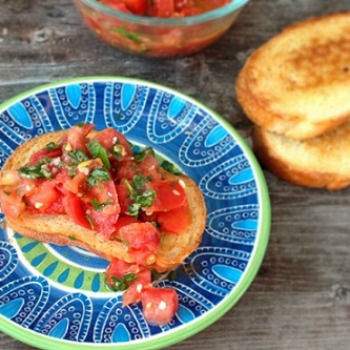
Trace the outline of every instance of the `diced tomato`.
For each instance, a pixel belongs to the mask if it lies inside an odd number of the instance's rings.
[[[100,0],[100,2],[114,9],[118,10],[122,12],[128,13],[132,13],[131,12],[124,3],[117,0]]]
[[[143,15],[146,13],[148,5],[147,2],[147,0],[121,0],[127,7],[129,9],[135,14],[138,15]]]
[[[127,159],[120,161],[118,164],[118,170],[115,177],[116,180],[121,181],[125,179],[129,180],[133,178],[139,171],[138,167],[132,159]]]
[[[191,212],[188,206],[184,206],[172,210],[167,212],[159,212],[158,214],[157,221],[160,226],[160,231],[176,234],[181,234],[187,230],[191,222]]]
[[[123,146],[125,151],[128,155],[132,154],[132,151],[129,143],[126,139],[125,136],[115,129],[113,128],[107,128],[98,133],[95,138],[106,150],[110,150],[115,144],[119,144]]]
[[[174,15],[175,7],[174,0],[153,0],[152,3],[150,11],[150,15],[156,17],[173,17]]]
[[[130,284],[125,292],[124,291],[123,298],[123,306],[126,306],[141,301],[141,297],[142,291],[146,288],[151,286],[151,272],[148,268],[140,267],[140,271],[137,274],[136,280]]]
[[[94,229],[104,236],[107,240],[111,238],[112,235],[115,231],[115,226],[119,216],[119,212],[118,214],[116,210],[114,214],[104,214],[102,208],[102,211],[95,210],[91,208],[91,209],[88,210],[90,218],[91,218],[94,225]]]
[[[66,178],[64,182],[63,183],[63,187],[67,190],[73,193],[78,194],[81,190],[84,185],[86,185],[86,175],[83,173],[79,172],[72,178],[71,179],[68,175]]]
[[[36,186],[35,189],[25,196],[26,201],[33,207],[39,211],[39,212],[43,213],[56,201],[57,201],[60,196],[60,192],[56,188],[57,182],[54,180],[43,181],[37,188]]]
[[[25,204],[22,199],[18,194],[16,190],[9,191],[3,190],[1,190],[0,193],[1,208],[3,213],[7,216],[11,217],[13,219],[17,219],[20,215],[25,209],[26,208]]]
[[[147,211],[152,212],[157,212],[161,211],[165,212],[187,205],[187,200],[186,193],[184,188],[179,181],[160,181],[156,182],[152,182],[149,186],[156,192],[156,196],[152,205]]]
[[[34,164],[38,163],[41,159],[45,158],[49,158],[54,159],[52,158],[60,157],[62,154],[62,146],[60,146],[54,149],[44,149],[40,150],[32,155],[31,156],[29,162],[29,164]]]
[[[146,222],[147,223],[134,223],[120,228],[119,232],[119,236],[124,240],[128,242],[131,248],[140,249],[147,249],[152,252],[153,252],[159,247],[160,243],[160,234],[158,230],[150,223]]]
[[[113,284],[113,277],[116,277],[121,278],[127,274],[131,273],[135,274],[139,274],[140,268],[137,264],[130,264],[120,259],[116,258],[112,260],[105,273],[105,277],[106,283],[110,286],[114,285]]]
[[[137,248],[139,249],[134,248],[130,248],[128,252],[129,254],[134,260],[137,264],[142,265],[150,265],[154,263],[156,258],[154,252],[155,251],[150,250],[146,247],[142,247],[144,248]]]
[[[75,223],[88,229],[93,229],[91,225],[87,219],[86,218],[86,213],[83,207],[83,205],[81,201],[77,195],[70,192],[68,192],[64,195],[63,200],[63,205],[66,213]]]
[[[162,288],[151,287],[145,288],[142,293],[141,298],[143,310],[143,314],[147,322],[152,325],[163,326],[169,323],[173,318],[178,309],[178,298],[177,294],[175,290],[170,288]]]
[[[50,205],[45,211],[45,214],[64,214],[66,213],[63,205],[63,196],[64,195],[60,194],[57,200]]]
[[[119,216],[118,220],[115,226],[116,233],[118,233],[120,229],[121,228],[128,225],[135,223],[141,223],[137,218],[130,216],[126,215],[123,215]]]
[[[157,181],[161,180],[161,175],[159,171],[160,166],[158,161],[155,157],[151,155],[147,155],[143,161],[139,163],[138,164],[140,170],[143,176],[152,178],[152,181]]]
[[[68,147],[73,149],[71,150],[81,149],[79,150],[87,151],[87,149],[85,145],[87,141],[86,137],[94,127],[94,125],[92,124],[84,124],[83,126],[79,126],[77,125],[72,127],[69,131],[67,135],[67,144],[71,147]]]
[[[89,211],[89,214],[95,226],[95,229],[103,235],[108,240],[115,231],[115,226],[117,222],[119,215],[120,211],[120,207],[118,197],[115,186],[112,180],[107,182],[102,182],[98,185],[96,185],[91,189],[88,190],[84,199],[84,200]]]
[[[129,197],[130,195],[130,193],[127,187],[124,182],[120,183],[121,184],[116,185],[116,189],[118,194],[118,197],[121,209],[121,213],[126,213],[127,210],[129,206],[132,202]]]

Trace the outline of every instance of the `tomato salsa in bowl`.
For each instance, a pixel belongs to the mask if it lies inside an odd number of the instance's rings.
[[[231,26],[244,6],[250,0],[117,0],[73,0],[85,23],[98,37],[116,48],[135,54],[151,57],[168,57],[188,55],[198,51],[213,43],[225,33]]]

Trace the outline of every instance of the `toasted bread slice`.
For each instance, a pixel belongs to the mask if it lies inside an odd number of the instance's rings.
[[[254,150],[260,161],[266,165],[274,174],[291,183],[304,186],[313,187],[326,188],[330,190],[334,190],[344,188],[350,184],[350,160],[348,154],[350,147],[350,122],[340,127],[336,130],[315,138],[303,141],[289,139],[282,135],[268,131],[260,127],[255,127],[253,134],[253,144]]]
[[[247,61],[239,75],[236,84],[236,95],[238,100],[247,116],[256,124],[268,130],[283,134],[287,137],[302,140],[315,137],[327,132],[333,130],[350,119],[350,91],[348,87],[350,83],[350,12],[333,14],[306,20],[291,26],[255,51]]]
[[[75,224],[65,215],[34,214],[29,212],[25,212],[16,220],[7,217],[7,224],[14,230],[27,237],[44,242],[62,245],[68,245],[79,246],[95,253],[100,256],[110,260],[114,258],[122,259],[127,262],[133,262],[134,260],[128,253],[128,248],[126,244],[115,240],[107,240],[97,232]],[[180,178],[184,181],[192,219],[187,231],[177,236],[173,234],[162,232],[161,246],[156,255],[156,261],[148,267],[154,268],[160,272],[166,271],[174,268],[182,262],[188,255],[196,249],[201,240],[205,225],[206,217],[206,209],[204,199],[202,193],[193,181],[188,177],[184,175],[177,176],[163,171],[164,178]],[[2,169],[2,173],[12,169],[17,169],[29,162],[30,155],[43,148],[50,142],[58,142],[66,132],[66,130],[42,135],[28,141],[21,145],[9,158]]]

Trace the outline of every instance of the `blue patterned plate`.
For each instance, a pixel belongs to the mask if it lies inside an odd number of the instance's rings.
[[[44,349],[149,349],[160,348],[182,340],[210,325],[231,308],[239,299],[253,280],[261,263],[267,245],[270,225],[270,207],[267,189],[262,173],[254,156],[236,131],[215,113],[196,101],[171,89],[143,81],[123,78],[97,77],[75,79],[43,86],[22,94],[0,105],[0,168],[18,145],[37,135],[70,127],[79,122],[95,123],[98,129],[112,126],[126,135],[130,141],[138,144],[152,146],[158,154],[173,162],[185,173],[195,180],[205,196],[208,212],[205,234],[200,247],[177,268],[174,279],[166,279],[158,284],[175,288],[179,296],[179,310],[171,323],[163,327],[148,326],[138,304],[122,309],[120,293],[111,293],[104,285],[104,271],[107,265],[106,261],[81,249],[44,244],[26,238],[6,227],[3,216],[0,232],[0,329],[22,341]]]

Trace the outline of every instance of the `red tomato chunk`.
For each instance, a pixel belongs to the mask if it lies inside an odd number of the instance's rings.
[[[170,17],[184,17],[196,15],[213,10],[214,9],[222,6],[232,1],[233,0],[155,0],[151,1],[143,0],[99,0],[105,5],[123,12],[130,12],[136,15],[140,15],[144,16],[169,18]]]

